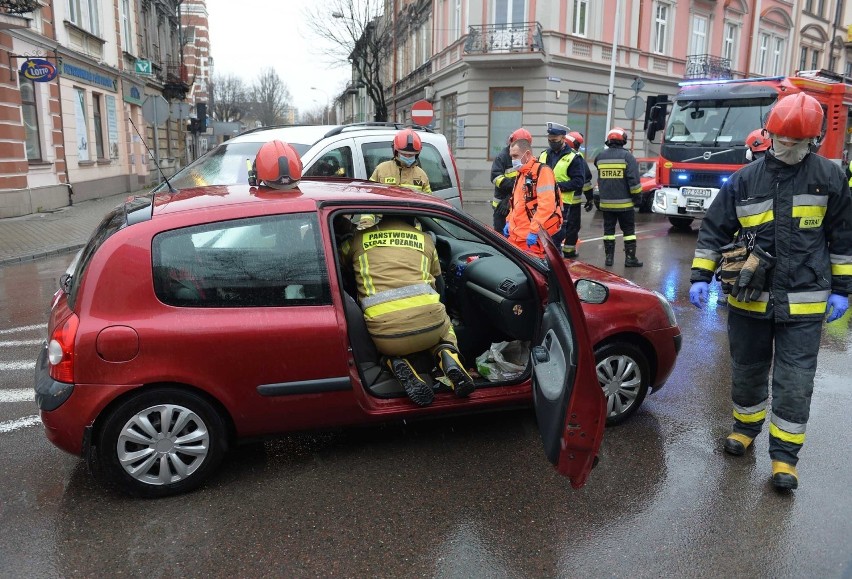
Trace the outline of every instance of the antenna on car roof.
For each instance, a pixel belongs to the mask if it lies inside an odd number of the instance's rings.
[[[177,191],[173,188],[153,154],[151,150],[148,146],[144,137],[141,135],[131,117],[127,117],[148,152],[155,165],[158,169],[161,175],[168,187],[170,193],[176,193]]]

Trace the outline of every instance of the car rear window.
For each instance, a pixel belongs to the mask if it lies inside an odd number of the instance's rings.
[[[152,262],[156,295],[164,303],[175,306],[196,307],[264,307],[331,304],[330,291],[324,256],[315,213],[299,213],[258,218],[241,219],[174,230],[158,234],[153,241]]]
[[[424,142],[419,158],[420,165],[429,177],[431,191],[435,192],[451,188],[452,184],[447,166],[437,148],[431,144]],[[362,143],[362,151],[366,168],[367,178],[372,175],[377,165],[393,158],[392,142],[376,143]]]

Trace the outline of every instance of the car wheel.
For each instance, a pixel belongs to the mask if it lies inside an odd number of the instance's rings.
[[[636,411],[646,396],[650,380],[649,365],[640,349],[629,343],[611,343],[598,348],[595,353],[596,363],[596,373],[606,399],[606,425],[614,425],[623,422]]]
[[[694,219],[690,217],[680,217],[670,216],[669,220],[672,226],[679,229],[691,229],[691,224]]]
[[[109,483],[134,496],[159,497],[182,493],[198,487],[219,466],[227,447],[226,430],[221,416],[209,402],[197,395],[177,389],[160,389],[139,394],[123,402],[107,416],[99,435],[96,455],[99,471]]]

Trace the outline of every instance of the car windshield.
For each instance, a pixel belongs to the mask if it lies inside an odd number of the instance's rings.
[[[170,177],[169,181],[174,189],[179,190],[188,188],[212,185],[248,184],[248,170],[263,142],[225,142]],[[299,143],[290,143],[301,156],[309,149],[311,145]],[[158,192],[168,191],[168,187],[164,182],[153,191]]]
[[[744,145],[746,136],[754,129],[762,126],[764,117],[775,101],[775,97],[728,100],[680,100],[675,103],[665,135],[665,141],[670,144],[699,144],[703,146],[719,146]]]

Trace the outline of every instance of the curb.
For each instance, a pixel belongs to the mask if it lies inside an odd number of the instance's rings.
[[[77,243],[40,250],[29,254],[19,256],[4,258],[0,258],[0,267],[7,265],[31,261],[41,258],[73,252],[85,246],[85,243]]]

